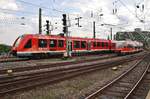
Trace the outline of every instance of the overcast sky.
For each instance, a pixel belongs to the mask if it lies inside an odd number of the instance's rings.
[[[42,19],[43,25],[43,34],[45,34],[44,28],[45,22],[45,20],[50,20],[52,25],[53,25],[54,29],[51,34],[58,34],[62,32],[62,14],[65,13],[69,16],[71,27],[69,27],[69,30],[71,34],[71,36],[88,37],[92,37],[93,32],[92,34],[93,21],[97,22],[96,23],[96,37],[99,38],[107,39],[107,38],[110,34],[110,29],[112,26],[113,30],[113,34],[114,34],[118,31],[133,31],[135,27],[136,28],[141,28],[146,30],[150,30],[149,24],[150,8],[147,6],[150,4],[149,0],[0,0],[0,43],[2,43],[12,45],[14,41],[19,35],[26,34],[34,34],[38,33],[38,11],[39,7],[41,7],[43,16],[42,15],[43,21]],[[81,28],[74,24],[78,21],[74,19],[78,17],[83,17],[80,21]],[[101,24],[106,24],[102,27]],[[114,12],[113,14],[113,10],[114,8]]]

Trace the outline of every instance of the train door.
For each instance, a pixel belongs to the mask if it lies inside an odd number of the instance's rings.
[[[108,45],[109,51],[111,51],[113,46],[113,42],[112,44],[111,40],[109,40]]]
[[[72,41],[70,41],[69,44],[69,51],[72,51]]]
[[[72,41],[69,41],[68,43],[69,55],[70,56],[72,56]]]
[[[91,50],[91,42],[88,42],[87,45],[87,50]]]

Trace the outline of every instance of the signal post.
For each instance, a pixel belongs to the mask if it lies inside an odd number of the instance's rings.
[[[66,34],[66,52],[64,54],[65,59],[66,58],[71,57],[71,54],[69,48],[69,43],[68,36],[69,38],[68,32],[67,19],[67,15],[65,14],[61,15],[63,16],[63,20],[62,18],[63,24],[63,33]]]

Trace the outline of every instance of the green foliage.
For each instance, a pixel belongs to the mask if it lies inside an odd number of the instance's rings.
[[[10,51],[11,50],[11,46],[6,45],[4,44],[0,44],[0,53],[6,53]]]

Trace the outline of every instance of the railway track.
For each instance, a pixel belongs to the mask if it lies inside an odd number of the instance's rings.
[[[18,62],[29,61],[36,61],[44,59],[54,59],[59,57],[52,57],[45,58],[47,57],[43,58],[20,58],[9,56],[7,57],[0,57],[0,63],[14,62]],[[111,53],[107,54],[97,54],[99,55],[95,54],[91,54],[87,55],[89,54],[81,55],[83,54],[79,55],[74,55],[73,57],[75,58],[82,57],[80,58],[84,57],[82,58],[86,57],[95,56],[95,57],[100,56],[107,56],[111,58],[112,57],[117,57],[117,54]],[[59,58],[63,57],[62,56],[60,57]]]
[[[123,57],[120,57],[115,54],[111,55],[107,55],[105,57],[105,55],[100,57],[89,59],[83,59],[82,61],[82,59],[75,61],[67,61],[55,63],[49,63],[44,65],[42,64],[38,64],[35,66],[36,65],[32,66],[19,66],[15,67],[15,66],[10,67],[6,68],[8,67],[0,69],[0,74],[2,75],[3,74],[7,74],[8,69],[9,70],[12,70],[14,73],[19,72],[28,71],[33,70],[46,69],[47,68],[58,67],[67,65],[76,64],[88,62],[97,61],[102,60],[100,61],[107,59],[114,58],[118,58],[116,57],[121,58]],[[146,53],[142,53],[135,55],[135,57],[138,57],[145,54]],[[38,61],[40,60],[36,60],[32,62],[32,60],[29,60],[29,62],[36,63],[34,62]],[[131,57],[132,57],[132,55],[127,55],[129,56],[122,56],[124,57],[128,57],[126,58]],[[40,61],[42,61],[41,59]]]
[[[96,91],[91,93],[91,94],[84,98],[87,99],[96,99],[94,98],[99,99],[130,99],[134,98],[132,97],[135,90],[141,82],[144,77],[145,77],[146,73],[147,72],[149,67],[150,67],[150,63],[149,61],[150,57],[148,54],[147,56],[143,58],[143,59],[139,61],[129,69],[127,71],[120,75],[116,78]],[[136,98],[134,99],[139,99],[137,98]]]
[[[2,57],[4,58],[0,58],[0,63],[13,62],[14,62],[27,61],[31,59],[27,58],[22,58],[10,57]]]
[[[45,58],[17,58],[17,57],[12,57],[10,56],[10,57],[8,56],[8,57],[0,57],[0,63],[6,63],[6,62],[22,62],[22,61],[32,61],[33,59],[35,61],[37,60],[37,61],[42,59],[54,59],[54,58],[58,58],[58,57],[49,57],[47,58],[45,57]],[[117,56],[117,54],[98,54],[98,55],[92,55],[90,54],[90,55],[82,55],[82,56],[78,55],[78,56],[73,56],[73,57],[87,57],[87,56],[105,56],[105,55],[109,55],[111,57],[111,56]],[[60,58],[60,57],[59,58]]]
[[[143,78],[140,83],[135,89],[135,90],[130,97],[132,99],[147,99],[148,98],[147,95],[150,89],[150,68],[149,68],[146,74]]]
[[[46,65],[39,64],[36,66],[28,66],[18,67],[14,67],[2,69],[0,69],[0,75],[1,73],[0,78],[2,78],[0,79],[5,78],[3,77],[8,78],[18,77],[20,75],[15,73],[22,73],[27,71],[28,72],[33,71],[34,69],[34,71],[38,70],[40,71],[44,69],[58,68],[59,70],[59,67],[63,67],[69,65],[73,65],[78,64],[76,65],[88,62],[98,62],[98,63],[104,60],[109,59],[109,58],[113,59],[117,56],[112,56],[110,57],[104,57],[91,59],[89,60],[90,59],[86,60],[74,61],[68,61],[70,62],[66,61],[67,62],[54,63],[44,64]],[[119,58],[115,60],[122,59],[120,60],[127,59],[129,58],[130,59],[133,57],[131,56],[124,56],[124,58],[122,57],[116,57]],[[12,70],[13,74],[12,76],[8,76],[7,70],[8,72],[8,70]],[[136,57],[134,58],[141,56],[141,54],[139,55],[136,56],[136,55],[132,58]],[[4,74],[4,77],[3,76]]]
[[[7,72],[7,70],[11,70],[16,73],[17,72],[21,72],[31,70],[35,70],[48,68],[62,66],[74,64],[82,63],[86,62],[90,62],[94,61],[107,59],[112,58],[118,57],[116,56],[118,55],[114,54],[112,55],[106,56],[108,55],[100,57],[91,59],[87,59],[75,61],[67,61],[55,63],[50,63],[43,65],[44,64],[40,64],[36,66],[24,66],[14,67],[16,66],[9,68],[11,67],[8,68],[0,69],[0,74],[3,75],[1,74],[6,74]],[[34,60],[33,62],[39,61],[39,60]],[[28,61],[30,62],[33,60]],[[41,61],[43,60],[40,60],[40,62]]]
[[[44,70],[40,70],[36,72],[21,73],[20,75],[18,74],[14,76],[9,76],[1,77],[0,80],[0,96],[2,96],[6,94],[13,93],[17,91],[19,91],[27,89],[32,89],[34,87],[41,86],[46,84],[50,84],[54,83],[71,78],[79,75],[87,73],[101,69],[107,68],[111,66],[114,66],[127,62],[137,59],[141,58],[139,57],[131,57],[130,55],[130,58],[128,57],[121,59],[105,62],[102,63],[97,61],[87,63],[83,63],[68,65],[64,67],[55,69],[56,70],[48,70],[50,69]]]

